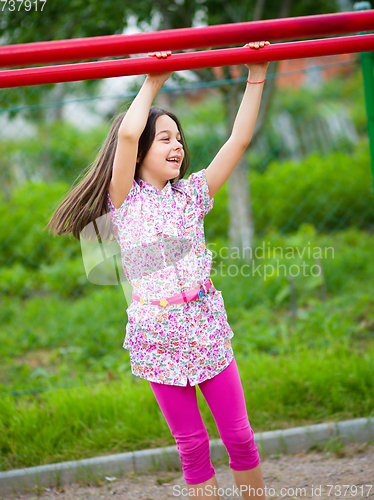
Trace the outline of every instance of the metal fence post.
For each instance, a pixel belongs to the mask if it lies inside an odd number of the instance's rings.
[[[364,52],[360,54],[362,71],[363,75],[364,89],[367,117],[367,123],[371,160],[371,165],[373,185],[373,196],[374,194],[374,74],[373,70],[374,52]],[[371,9],[371,4],[367,1],[363,1],[354,3],[354,10],[367,10]]]

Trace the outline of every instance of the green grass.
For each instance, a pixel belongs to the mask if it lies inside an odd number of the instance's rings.
[[[131,375],[128,351],[122,349],[126,320],[126,303],[120,287],[98,287],[93,293],[74,300],[63,300],[53,295],[35,296],[27,300],[2,297],[0,312],[0,353],[2,360],[0,371],[0,469],[4,470],[174,444],[174,440],[147,381]],[[255,432],[374,415],[374,266],[372,256],[374,236],[353,228],[333,234],[316,235],[310,226],[304,226],[295,234],[287,236],[271,232],[265,237],[273,246],[290,247],[303,246],[308,239],[323,247],[332,245],[336,251],[333,258],[322,259],[323,281],[300,276],[294,278],[296,315],[292,314],[289,282],[282,276],[273,275],[268,279],[258,276],[213,277],[214,284],[223,294],[230,324],[235,334],[232,343],[245,393],[250,422]],[[215,423],[201,392],[197,389],[199,405],[211,439],[219,437]],[[222,262],[241,265],[242,261],[217,256],[215,268]],[[298,260],[282,260],[288,267]],[[326,298],[322,294],[322,285],[326,285]],[[21,395],[8,395],[17,390]],[[34,393],[23,393],[34,388]]]
[[[148,448],[171,445],[175,443],[155,399],[148,382],[143,380],[134,380],[124,377],[121,381],[46,392],[37,396],[17,398],[8,397],[0,399],[0,431],[1,469],[5,470]],[[250,423],[255,432],[284,428],[300,425],[374,415],[373,404],[374,383],[372,375],[374,371],[374,348],[370,345],[362,355],[354,352],[348,342],[312,351],[302,346],[296,354],[274,355],[254,353],[249,357],[236,356],[245,395]],[[198,402],[211,439],[220,437],[209,409],[198,388]]]

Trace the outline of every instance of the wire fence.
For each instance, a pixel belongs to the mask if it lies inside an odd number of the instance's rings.
[[[314,300],[327,301],[343,293],[350,293],[374,281],[374,270],[370,260],[373,245],[374,207],[362,79],[358,57],[351,56],[345,59],[323,58],[318,62],[304,61],[303,67],[269,73],[262,104],[266,112],[242,163],[249,193],[238,191],[248,219],[235,212],[235,177],[216,194],[213,209],[205,219],[206,244],[213,255],[212,277],[216,287],[223,290],[230,324],[239,325],[245,311],[259,304],[288,311],[296,323],[301,311]],[[80,242],[66,237],[55,238],[43,230],[55,208],[76,178],[94,158],[109,129],[108,118],[132,101],[142,80],[137,77],[123,93],[113,86],[124,84],[123,79],[104,90],[79,83],[1,91],[0,98],[1,153],[0,228],[0,307],[1,341],[0,393],[18,395],[82,384],[106,382],[129,372],[129,354],[121,349],[126,323],[126,303],[122,286],[100,286],[89,281],[85,270]],[[193,75],[186,73],[161,90],[154,103],[175,111],[184,128],[192,158],[190,173],[206,168],[229,135],[233,103],[239,104],[245,79],[231,68],[225,73],[219,70]],[[247,225],[251,226],[250,257],[234,244],[237,223]]]

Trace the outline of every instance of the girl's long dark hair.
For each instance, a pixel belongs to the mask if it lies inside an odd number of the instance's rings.
[[[58,206],[45,229],[53,232],[54,236],[67,234],[71,234],[80,241],[80,234],[84,227],[109,212],[107,194],[112,175],[113,163],[116,149],[119,127],[126,113],[125,111],[114,117],[110,131],[96,158],[75,181],[63,200]],[[151,107],[145,128],[139,139],[138,146],[138,157],[134,177],[137,177],[139,168],[153,142],[155,135],[155,126],[157,118],[163,115],[167,115],[174,120],[181,135],[181,141],[185,154],[178,176],[170,181],[173,183],[184,177],[188,169],[190,159],[185,136],[179,121],[174,114],[159,107]]]

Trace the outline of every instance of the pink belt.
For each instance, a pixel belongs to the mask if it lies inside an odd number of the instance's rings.
[[[165,307],[166,305],[187,302],[202,297],[208,292],[211,287],[214,292],[216,290],[211,279],[209,277],[208,280],[199,288],[188,290],[167,298],[159,299],[146,299],[137,295],[132,292],[132,298],[144,304],[151,305],[160,305]]]

